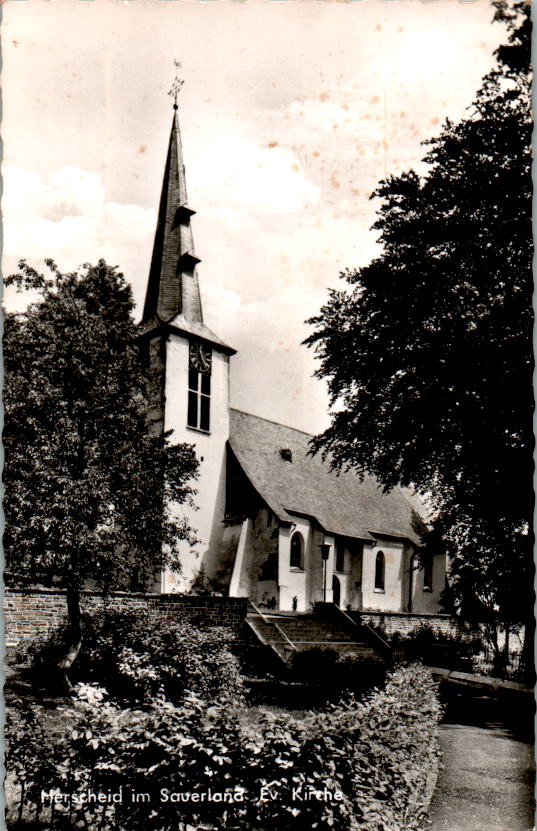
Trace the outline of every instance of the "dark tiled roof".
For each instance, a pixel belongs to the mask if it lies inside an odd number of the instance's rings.
[[[237,351],[228,345],[203,323],[187,320],[181,313],[168,322],[162,321],[156,315],[149,320],[143,321],[139,324],[138,331],[141,336],[146,335],[158,329],[182,335],[186,334],[192,336],[198,340],[203,340],[214,346],[222,352],[232,355]]]
[[[281,520],[293,521],[292,513],[314,517],[325,531],[361,539],[372,539],[374,534],[400,537],[419,543],[419,538],[413,526],[414,509],[399,488],[384,494],[373,477],[367,475],[362,482],[353,472],[337,473],[331,470],[328,462],[323,462],[319,454],[312,456],[308,453],[311,436],[301,431],[233,409],[230,412],[230,445],[242,469],[265,502]],[[280,450],[291,450],[292,461],[285,461]]]

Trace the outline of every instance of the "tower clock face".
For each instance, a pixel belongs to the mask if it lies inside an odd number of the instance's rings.
[[[190,363],[192,367],[203,373],[210,373],[211,369],[211,351],[210,347],[207,347],[200,343],[190,343]]]

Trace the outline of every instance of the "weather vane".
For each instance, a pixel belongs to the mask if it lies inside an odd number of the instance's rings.
[[[178,109],[177,101],[178,99],[178,95],[184,82],[179,76],[178,71],[182,64],[176,59],[174,59],[175,73],[175,77],[171,88],[168,93],[171,96],[173,96],[174,104],[174,110]]]

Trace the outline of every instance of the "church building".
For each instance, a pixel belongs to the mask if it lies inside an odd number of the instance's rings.
[[[141,347],[150,366],[158,371],[159,389],[150,405],[155,430],[173,430],[172,441],[193,443],[200,465],[195,511],[181,506],[200,540],[197,557],[185,551],[182,574],[162,573],[160,591],[165,593],[191,591],[204,582],[225,595],[250,598],[260,609],[306,612],[318,601],[332,602],[343,609],[425,613],[437,613],[446,575],[445,557],[439,554],[422,564],[418,560],[420,518],[402,490],[383,493],[372,476],[361,481],[351,472],[335,473],[319,455],[309,455],[309,435],[301,431],[230,407],[230,379],[235,351],[206,325],[203,316],[191,222],[194,213],[187,200],[185,171],[175,104],[140,334]]]

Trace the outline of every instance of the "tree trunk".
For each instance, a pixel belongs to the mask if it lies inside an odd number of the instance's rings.
[[[67,588],[67,596],[68,623],[65,635],[65,647],[57,665],[61,676],[61,681],[62,685],[66,691],[70,692],[72,687],[68,674],[80,650],[82,639],[82,631],[80,605],[80,590],[78,585],[69,585]]]

